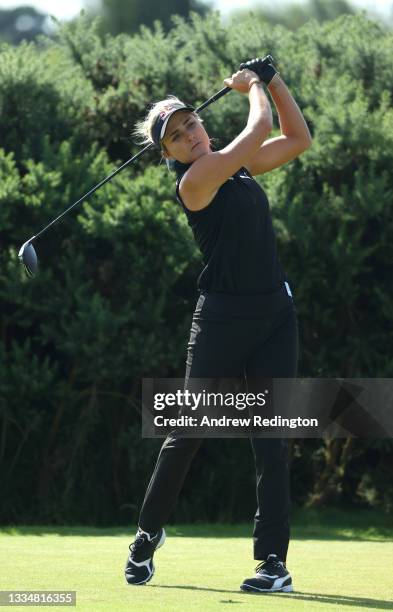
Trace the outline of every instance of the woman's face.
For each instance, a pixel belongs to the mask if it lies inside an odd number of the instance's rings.
[[[203,155],[209,153],[211,149],[209,137],[201,122],[191,111],[177,111],[169,120],[165,135],[162,141],[164,156],[167,158],[173,158],[183,163],[191,163]]]

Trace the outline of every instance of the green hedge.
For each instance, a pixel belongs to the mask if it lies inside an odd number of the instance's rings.
[[[222,80],[245,58],[271,52],[306,117],[313,135],[313,146],[296,161],[259,178],[269,196],[278,237],[281,260],[290,277],[299,314],[301,337],[300,376],[387,377],[392,375],[392,230],[393,92],[392,35],[364,17],[344,17],[322,26],[313,21],[294,33],[251,19],[225,28],[214,13],[203,19],[195,14],[189,22],[176,17],[174,28],[166,35],[159,24],[136,35],[100,38],[96,25],[83,18],[63,27],[57,39],[0,48],[0,297],[2,304],[0,356],[0,452],[1,522],[83,522],[105,524],[135,520],[160,442],[140,439],[140,381],[143,376],[182,376],[200,258],[183,214],[174,200],[174,182],[156,153],[150,153],[113,180],[37,242],[41,273],[33,280],[26,278],[16,256],[21,244],[137,150],[129,135],[134,122],[144,114],[147,103],[171,93],[198,105],[222,86]],[[292,442],[293,499],[301,504],[356,503],[392,509],[393,491],[385,486],[393,456],[392,441],[307,441]],[[207,441],[193,466],[174,518],[178,520],[250,518],[255,505],[252,461],[247,441]],[[205,126],[221,147],[243,128],[247,115],[247,97],[232,92],[204,113]]]

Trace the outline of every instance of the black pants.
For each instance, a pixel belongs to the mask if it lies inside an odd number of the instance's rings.
[[[238,377],[255,378],[294,378],[297,372],[298,338],[296,312],[292,301],[285,288],[270,295],[248,296],[232,296],[221,294],[201,294],[193,318],[187,356],[186,381],[190,378]],[[250,438],[256,469],[257,508],[253,534],[255,559],[262,560],[270,553],[275,553],[285,562],[289,540],[289,517],[290,505],[287,443],[284,439]],[[154,533],[166,523],[175,505],[191,462],[201,443],[201,439],[180,437],[176,432],[172,432],[163,443],[153,474],[147,489],[140,515],[139,525],[146,531]]]

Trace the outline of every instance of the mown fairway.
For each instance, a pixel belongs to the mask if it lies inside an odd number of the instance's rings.
[[[253,574],[255,564],[251,552],[250,526],[204,525],[169,527],[166,544],[156,554],[156,574],[148,586],[130,587],[124,581],[123,570],[128,544],[133,538],[133,530],[128,534],[126,529],[61,528],[48,527],[2,528],[0,532],[0,589],[5,590],[73,590],[77,592],[77,608],[83,610],[128,610],[149,611],[164,610],[187,612],[191,610],[299,610],[322,611],[367,609],[372,610],[393,609],[393,533],[386,519],[372,513],[354,514],[351,527],[351,515],[318,515],[304,513],[296,518],[288,561],[296,592],[292,594],[250,595],[238,591],[242,579]]]

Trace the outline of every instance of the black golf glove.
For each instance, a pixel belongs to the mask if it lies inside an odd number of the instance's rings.
[[[271,55],[267,55],[266,57],[262,58],[256,58],[240,64],[240,70],[247,69],[254,71],[263,82],[268,85],[274,76],[274,75],[278,73],[273,64],[273,59]]]

